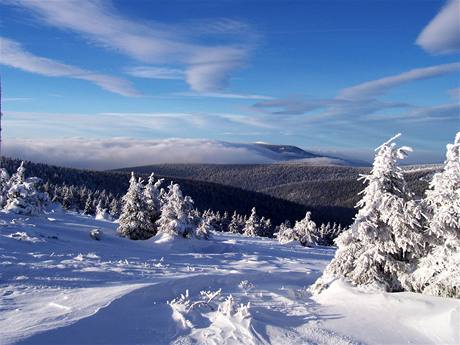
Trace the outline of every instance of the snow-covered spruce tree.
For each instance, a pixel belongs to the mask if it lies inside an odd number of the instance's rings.
[[[245,236],[254,237],[255,237],[260,235],[260,221],[258,216],[257,216],[255,207],[253,207],[251,211],[251,213],[250,217],[246,220],[243,232]]]
[[[223,215],[220,220],[220,231],[224,232],[228,232],[229,230],[230,219],[229,215],[227,211],[224,211]]]
[[[195,237],[199,238],[200,239],[209,239],[211,236],[211,232],[213,229],[210,223],[209,222],[209,218],[199,217],[199,215],[195,216],[198,221],[198,225],[196,230],[195,231]]]
[[[312,287],[312,291],[319,292],[335,278],[343,277],[354,285],[370,286],[389,291],[401,291],[415,260],[424,253],[424,238],[417,220],[421,217],[420,207],[411,199],[411,195],[407,192],[402,170],[397,166],[397,161],[404,158],[411,149],[407,147],[397,148],[394,142],[400,135],[400,133],[376,149],[377,153],[370,174],[361,176],[368,184],[362,192],[362,199],[356,204],[359,210],[351,227],[340,235],[335,241],[338,247],[335,257],[327,267],[323,275]]]
[[[228,226],[228,231],[232,233],[240,233],[241,231],[240,221],[238,217],[238,215],[236,211],[234,211],[230,222]]]
[[[168,234],[177,237],[189,238],[195,236],[196,226],[197,228],[196,219],[193,215],[193,200],[188,196],[184,197],[179,185],[171,183],[165,196],[165,201],[161,209],[161,213],[160,217],[156,222],[158,233]]]
[[[304,246],[312,246],[316,245],[318,241],[317,228],[316,224],[311,218],[311,212],[307,211],[305,216],[301,221],[296,221],[293,229],[297,240]]]
[[[0,171],[0,208],[2,208],[6,205],[7,199],[7,195],[10,185],[10,177],[6,169],[1,168]]]
[[[11,178],[7,195],[6,205],[4,209],[11,212],[27,215],[36,215],[41,213],[48,202],[48,198],[46,194],[41,192],[37,189],[37,186],[40,181],[37,177],[25,178],[25,171],[24,162],[22,162],[14,175]]]
[[[93,208],[93,204],[92,193],[90,192],[87,197],[83,212],[83,214],[88,215],[92,215],[96,212],[95,211]]]
[[[119,214],[119,203],[117,198],[113,197],[110,203],[109,208],[110,209],[109,211],[111,215],[114,219],[118,218]]]
[[[122,211],[119,219],[119,223],[117,231],[121,236],[134,240],[145,240],[155,235],[155,228],[151,221],[148,213],[143,191],[143,185],[141,181],[136,180],[134,173],[132,172],[129,189],[122,199]]]
[[[160,185],[161,185],[164,179],[159,179],[155,181],[154,175],[152,172],[145,187],[144,192],[145,199],[147,206],[147,211],[151,221],[156,227],[155,222],[159,219],[161,211],[160,189]]]
[[[426,192],[425,205],[426,203],[428,223],[427,230],[431,238],[431,250],[429,254],[421,259],[417,268],[409,280],[412,290],[438,296],[460,298],[460,132],[457,132],[454,144],[447,144],[446,161],[442,171],[434,175]]]

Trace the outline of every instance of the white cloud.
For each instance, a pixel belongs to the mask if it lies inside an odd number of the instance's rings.
[[[460,51],[460,0],[448,0],[444,7],[440,11],[429,23],[422,31],[415,42],[429,53],[442,54],[454,53]]]
[[[175,80],[180,79],[178,80],[184,79],[184,71],[178,69],[162,67],[146,66],[136,66],[138,67],[133,67],[125,69],[125,72],[130,75],[141,78],[156,79],[164,79]]]
[[[73,66],[65,64],[46,58],[34,55],[23,49],[19,43],[9,39],[0,37],[0,64],[19,69],[32,73],[53,77],[65,77],[84,80],[91,82],[108,91],[126,96],[135,96],[139,95],[129,81],[119,78],[86,70]]]
[[[217,92],[181,92],[179,93],[174,93],[173,95],[189,97],[206,98],[213,98],[236,99],[259,100],[272,100],[274,97],[264,95],[252,94],[243,94],[235,93]]]
[[[2,101],[7,102],[26,101],[30,101],[34,99],[30,97],[4,97],[3,96]]]
[[[32,140],[16,139],[11,139],[5,142],[5,154],[9,156],[24,159],[69,167],[99,169],[99,170],[152,164],[169,163],[208,163],[225,164],[264,163],[274,162],[269,158],[265,157],[256,150],[252,150],[250,145],[229,143],[211,140],[183,139],[149,140],[142,140],[126,138],[97,139],[77,138],[68,138],[70,139],[48,140],[36,139]]]
[[[343,89],[339,94],[339,98],[350,99],[358,99],[367,98],[371,96],[380,95],[392,88],[414,81],[432,78],[456,72],[460,69],[460,62],[455,63],[451,63],[415,69],[395,75],[375,80],[370,81],[348,88]]]
[[[96,0],[88,1],[78,1],[74,0],[58,1],[26,0],[27,1],[4,0],[4,2],[25,8],[31,11],[42,21],[54,27],[79,33],[91,41],[99,45],[125,54],[137,60],[151,64],[185,64],[186,81],[194,91],[213,91],[221,89],[226,86],[233,71],[241,67],[246,59],[250,48],[249,44],[210,45],[195,43],[196,40],[190,40],[188,36],[193,36],[193,28],[187,28],[190,33],[180,27],[156,23],[135,21],[119,14],[109,2]],[[221,20],[221,24],[216,22],[210,27],[231,27],[234,34],[244,26],[235,21]],[[238,33],[240,40],[247,41],[250,36],[247,29],[244,34]]]
[[[455,88],[448,91],[448,92],[451,98],[456,101],[460,101],[460,88]]]

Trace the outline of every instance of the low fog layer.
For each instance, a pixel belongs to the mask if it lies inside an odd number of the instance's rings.
[[[9,139],[5,141],[4,152],[6,156],[62,166],[102,170],[165,163],[199,163],[222,164],[251,164],[272,163],[284,161],[286,157],[255,144],[234,143],[202,139],[177,139],[155,140],[143,140],[124,138],[96,139],[71,138],[70,139],[38,140]],[[314,150],[315,154],[372,162],[373,150],[340,151],[331,149],[329,150]],[[438,155],[424,153],[415,151],[405,163],[439,162]],[[306,160],[311,164],[341,164],[328,158],[313,158]]]

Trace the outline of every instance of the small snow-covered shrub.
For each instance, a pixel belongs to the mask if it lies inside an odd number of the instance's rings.
[[[286,221],[278,226],[274,235],[282,245],[283,244],[289,243],[294,241],[298,241],[298,237],[296,231],[292,228],[290,222]]]
[[[96,208],[96,212],[95,219],[98,220],[111,220],[111,216],[107,209],[102,206],[102,202],[100,200]]]
[[[31,242],[33,243],[42,242],[44,241],[36,237],[32,236],[25,232],[17,232],[7,236],[7,237],[20,241]]]
[[[250,316],[250,303],[249,301],[246,305],[242,304],[238,305],[235,301],[232,295],[229,295],[224,302],[220,303],[218,308],[218,312],[223,315],[229,317],[237,317],[242,319]]]
[[[90,237],[95,240],[99,240],[98,241],[102,239],[103,232],[99,229],[92,229],[90,232]]]

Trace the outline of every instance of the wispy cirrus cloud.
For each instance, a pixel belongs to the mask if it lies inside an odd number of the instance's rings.
[[[304,121],[309,122],[343,118],[351,120],[366,119],[393,120],[407,118],[411,119],[422,118],[427,121],[433,121],[453,119],[455,115],[455,106],[447,104],[436,107],[419,107],[406,102],[395,102],[378,99],[377,96],[381,96],[391,89],[412,82],[437,77],[454,73],[460,70],[460,63],[452,63],[415,69],[398,74],[362,83],[339,91],[337,96],[329,99],[307,99],[296,97],[257,102],[253,106],[254,110],[275,115],[305,115]],[[386,115],[381,113],[390,110],[399,110],[397,115]],[[432,115],[435,111],[444,113],[444,117],[438,116],[428,116],[428,112]]]
[[[185,74],[183,70],[175,68],[160,67],[150,66],[137,66],[135,67],[130,67],[125,69],[125,73],[136,77],[150,79],[157,79],[176,80],[180,80],[185,78]]]
[[[427,79],[449,74],[456,72],[460,70],[460,62],[452,63],[414,69],[396,75],[390,76],[375,80],[370,81],[348,88],[342,90],[339,94],[339,98],[351,99],[368,98],[366,97],[380,95],[392,88],[415,81]]]
[[[440,11],[428,24],[422,31],[415,42],[428,52],[436,54],[445,54],[454,53],[460,51],[460,0],[449,0]]]
[[[394,120],[411,122],[418,121],[418,122],[425,121],[439,121],[456,120],[460,120],[460,104],[456,103],[451,103],[449,104],[444,104],[440,105],[423,107],[417,106],[412,107],[407,111],[400,114],[373,114],[365,117],[366,120],[387,121],[396,121]]]
[[[231,99],[254,100],[272,100],[273,98],[272,96],[253,94],[234,93],[222,92],[179,92],[172,95],[189,97],[204,98],[216,98]]]
[[[1,0],[5,3],[12,4],[31,11],[40,21],[52,26],[80,34],[87,39],[101,46],[124,54],[139,61],[150,64],[176,64],[183,66],[185,80],[190,86],[192,90],[201,92],[214,91],[225,88],[233,72],[244,65],[252,46],[247,38],[251,36],[246,29],[245,34],[239,33],[239,43],[215,44],[197,43],[195,39],[190,39],[193,35],[193,29],[188,32],[179,26],[169,25],[159,23],[134,21],[120,14],[110,2],[96,0],[82,1],[70,0],[64,1],[18,0]],[[235,34],[240,31],[243,24],[222,19],[206,26],[198,26],[199,34],[207,33],[219,34],[218,30],[210,31],[208,27],[221,28],[221,32],[225,32],[225,28],[231,27]],[[144,76],[148,73],[164,78],[172,76],[171,71],[161,71],[153,69],[149,71],[133,71]]]
[[[112,76],[89,71],[75,66],[64,64],[54,60],[34,55],[26,50],[17,42],[6,38],[0,37],[0,64],[19,69],[32,73],[53,77],[65,77],[89,81],[108,91],[125,96],[137,96],[141,94],[134,88],[130,82],[124,79]]]

